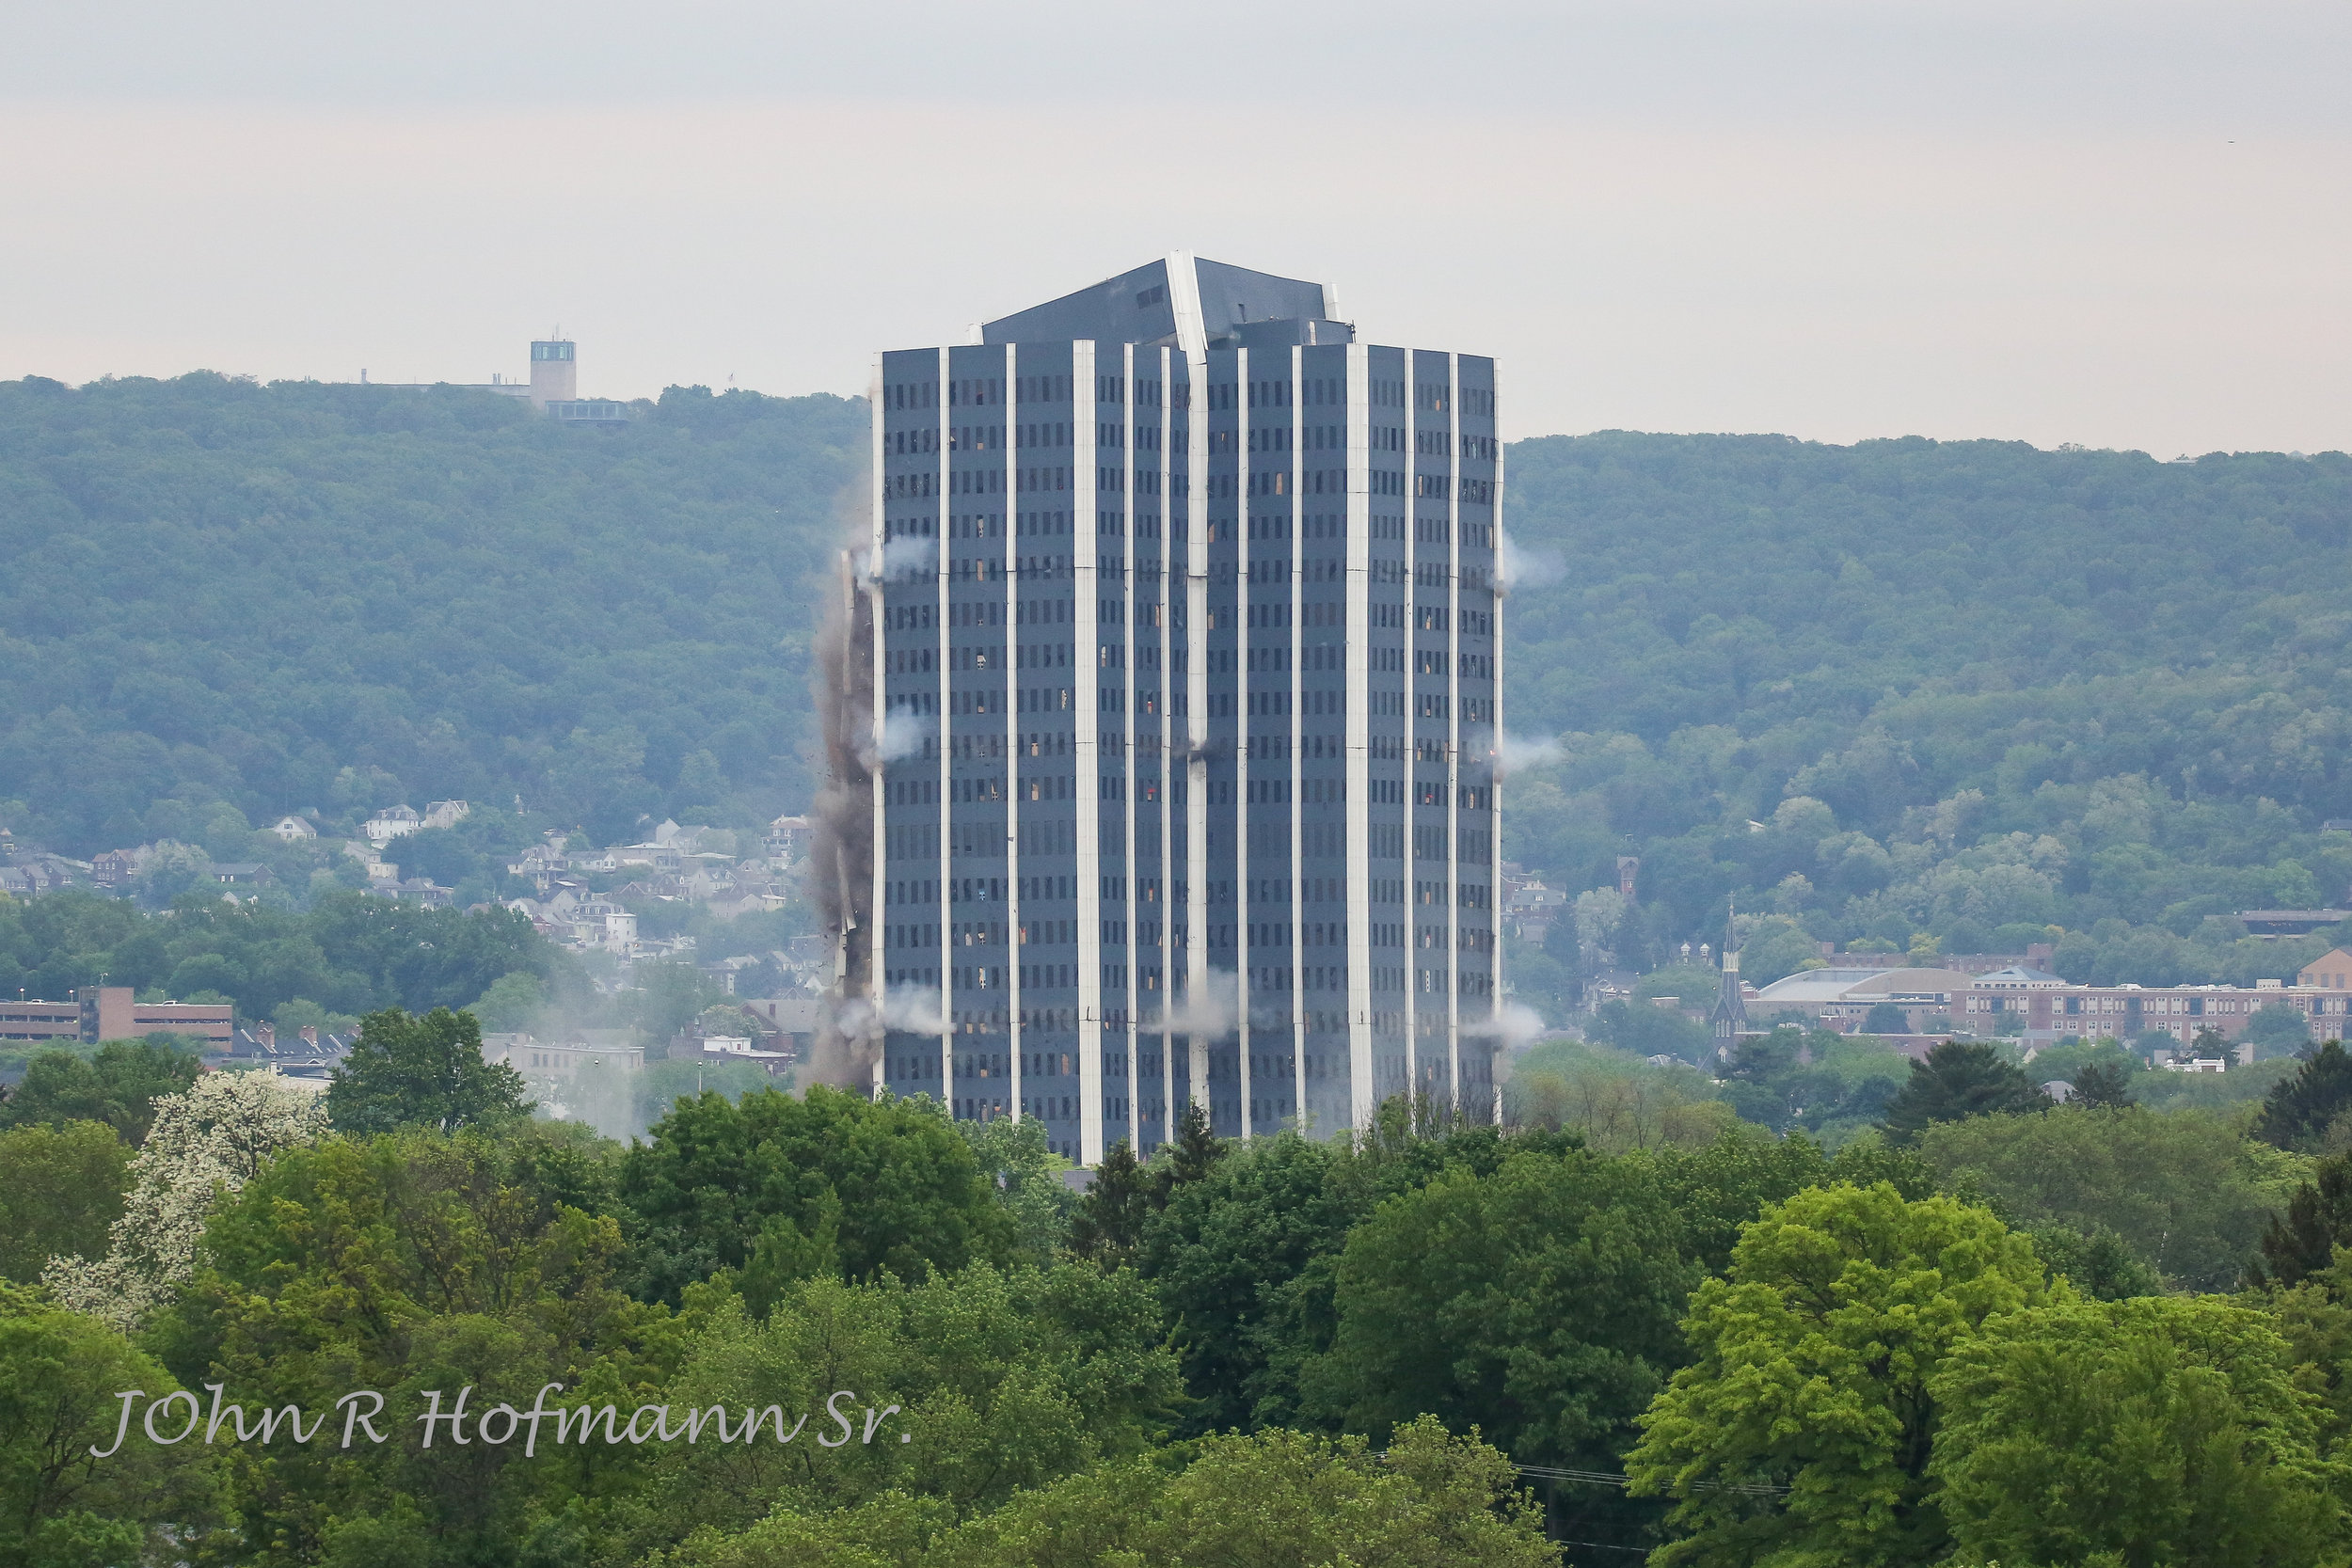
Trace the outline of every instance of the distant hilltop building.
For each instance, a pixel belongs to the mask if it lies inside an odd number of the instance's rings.
[[[528,382],[510,381],[495,372],[487,384],[435,383],[370,383],[366,370],[361,371],[360,383],[417,390],[441,386],[529,399],[534,408],[563,423],[604,427],[623,426],[630,420],[627,404],[618,401],[579,398],[577,388],[577,343],[561,338],[533,341],[530,346],[531,373]]]
[[[528,395],[535,407],[547,410],[551,404],[571,403],[578,400],[576,342],[559,339],[532,341],[530,380]]]

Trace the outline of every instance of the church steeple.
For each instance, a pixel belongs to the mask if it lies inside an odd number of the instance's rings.
[[[1719,1056],[1727,1059],[1736,1046],[1738,1037],[1747,1024],[1741,990],[1736,923],[1736,909],[1727,901],[1726,934],[1721,956],[1721,978],[1719,997],[1710,1014],[1710,1029]]]

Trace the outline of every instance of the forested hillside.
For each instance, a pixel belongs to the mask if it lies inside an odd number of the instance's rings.
[[[1907,942],[1926,930],[1948,951],[2009,950],[2062,925],[2061,968],[2148,980],[2277,973],[2278,955],[2240,948],[2230,911],[2340,901],[2352,876],[2352,835],[2321,833],[2328,817],[2352,817],[2346,638],[2352,609],[2352,458],[2249,454],[2161,464],[2142,454],[1904,439],[1831,447],[1775,437],[1610,435],[1525,441],[1510,449],[1510,529],[1540,566],[1513,597],[1507,632],[1506,723],[1519,734],[1561,735],[1564,761],[1520,774],[1505,816],[1508,851],[1578,889],[1615,885],[1615,855],[1642,855],[1642,905],[1608,939],[1636,962],[1720,921],[1724,895],[1799,920],[1810,938]]]
[[[199,833],[206,808],[224,799],[253,819],[314,806],[332,818],[405,800],[461,798],[545,814],[610,840],[645,816],[745,821],[801,799],[814,579],[826,569],[843,487],[860,472],[863,404],[675,389],[622,433],[561,430],[513,400],[478,392],[299,384],[262,387],[200,373],[168,382],[124,379],[71,389],[37,377],[0,388],[0,790],[16,833],[70,854]]]
[[[1776,437],[1613,434],[1525,441],[1510,449],[1508,527],[1542,569],[1521,581],[1506,617],[1506,720],[1519,736],[1561,736],[1561,761],[1522,769],[1506,798],[1507,852],[1575,891],[1613,884],[1615,855],[1642,855],[1642,900],[1629,918],[1590,927],[1626,962],[1713,932],[1726,894],[1804,939],[2010,946],[2062,926],[2061,967],[2152,979],[2247,974],[2278,955],[2239,945],[2229,911],[2344,898],[2352,837],[2321,832],[2326,818],[2351,816],[2352,458],[2247,454],[2165,465],[2139,454],[1902,439],[1836,448]],[[386,802],[458,796],[612,839],[648,816],[743,825],[806,798],[807,641],[863,456],[861,403],[674,388],[624,432],[565,431],[489,394],[189,378],[0,387],[0,814],[19,836],[72,854],[198,832],[222,801],[255,822],[310,806],[335,820]]]

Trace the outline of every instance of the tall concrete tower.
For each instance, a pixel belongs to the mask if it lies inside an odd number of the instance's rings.
[[[531,370],[530,399],[534,408],[544,411],[550,402],[567,402],[577,399],[576,345],[571,340],[533,341],[531,346]]]
[[[1419,1095],[1483,1119],[1494,1114],[1499,646],[1496,552],[1501,479],[1491,359],[1359,342],[1321,287],[1179,254],[986,325],[981,343],[883,353],[875,367],[870,600],[877,756],[870,982],[885,1017],[936,1016],[945,1033],[894,1026],[883,1041],[882,1083],[943,1100],[959,1117],[1036,1117],[1058,1152],[1090,1164],[1121,1137],[1141,1153],[1170,1137],[1183,1104],[1202,1106],[1221,1135],[1362,1130],[1384,1099]]]

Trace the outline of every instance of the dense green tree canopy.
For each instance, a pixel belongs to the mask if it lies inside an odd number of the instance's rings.
[[[1637,1491],[1677,1497],[1672,1521],[1684,1534],[1653,1560],[1724,1568],[1770,1561],[1892,1568],[1937,1560],[1949,1539],[1928,1470],[1936,1422],[1928,1386],[1948,1354],[1992,1317],[2041,1300],[2044,1276],[2029,1244],[1989,1213],[1940,1196],[1907,1202],[1891,1184],[1811,1188],[1769,1210],[1740,1237],[1727,1275],[1700,1286],[1683,1327],[1695,1356],[1651,1408],[1628,1466]]]
[[[1776,918],[1753,953],[1758,979],[1810,941],[1940,935],[1947,951],[2036,940],[2060,925],[2059,969],[2097,979],[2246,977],[2278,958],[2226,919],[2236,909],[2328,903],[2352,879],[2352,839],[2319,825],[2352,813],[2333,616],[2352,562],[2352,459],[2246,453],[2166,465],[2141,454],[1906,438],[1836,447],[1773,436],[1610,433],[1514,444],[1510,526],[1530,559],[1504,618],[1506,707],[1517,729],[1566,736],[1563,762],[1521,773],[1503,821],[1508,852],[1578,888],[1613,885],[1616,855],[1641,855],[1643,897],[1609,942],[1651,963],[1682,940],[1715,940],[1724,894]],[[672,388],[623,430],[587,436],[484,392],[241,382],[205,376],[0,385],[0,535],[11,561],[0,687],[0,797],[19,832],[79,852],[163,838],[228,844],[279,813],[311,806],[335,822],[400,799],[463,798],[618,837],[648,819],[751,821],[806,795],[807,641],[839,536],[836,499],[863,479],[866,408],[859,401]],[[417,863],[446,877],[475,868],[463,835],[419,837]]]
[[[1305,1363],[1329,1342],[1337,1263],[1351,1228],[1386,1198],[1413,1190],[1451,1168],[1491,1174],[1511,1149],[1492,1128],[1458,1127],[1432,1138],[1413,1135],[1401,1101],[1383,1107],[1381,1124],[1359,1140],[1314,1142],[1291,1132],[1253,1141],[1210,1160],[1198,1138],[1168,1149],[1160,1210],[1145,1222],[1137,1263],[1180,1327],[1179,1343],[1188,1384],[1197,1398],[1192,1421],[1200,1431],[1292,1422],[1300,1409],[1299,1379]],[[1571,1148],[1574,1138],[1535,1132],[1515,1142],[1536,1150]]]
[[[1381,1206],[1352,1231],[1337,1265],[1332,1347],[1305,1374],[1308,1402],[1346,1429],[1380,1435],[1428,1412],[1456,1431],[1474,1426],[1524,1463],[1605,1468],[1681,1353],[1675,1323],[1698,1274],[1664,1183],[1646,1165],[1573,1153],[1514,1155],[1489,1176],[1460,1166]]]
[[[2292,1077],[2273,1086],[2255,1124],[2257,1134],[2282,1148],[2313,1148],[2347,1110],[2352,1110],[2352,1057],[2338,1041],[2327,1041],[2300,1066]]]
[[[806,610],[835,539],[835,499],[863,470],[864,404],[675,388],[621,432],[571,432],[492,394],[307,384],[262,387],[202,373],[167,381],[0,383],[0,537],[10,559],[0,684],[0,797],[25,800],[39,834],[84,852],[161,837],[196,839],[215,801],[256,821],[310,805],[333,815],[433,797],[528,803],[616,837],[644,815],[690,820],[779,810],[807,734]]]
[[[1511,525],[1520,546],[1562,569],[1518,585],[1507,615],[1506,708],[1517,726],[1566,736],[1566,759],[1515,786],[1505,851],[1579,887],[1613,886],[1615,855],[1642,855],[1642,918],[1615,945],[1717,940],[1724,894],[1799,919],[1815,939],[1945,937],[1944,951],[2016,951],[2052,921],[2084,936],[2058,958],[2070,976],[2157,980],[2209,977],[2263,953],[2191,942],[2208,914],[2333,901],[2352,873],[2352,840],[2320,832],[2323,819],[2352,816],[2340,677],[2347,654],[2331,628],[2352,563],[2352,459],[2249,453],[2169,465],[2135,453],[1904,438],[1837,447],[1772,436],[1609,434],[1520,441],[1510,450]]]
[[[107,1249],[108,1228],[122,1211],[131,1149],[111,1127],[92,1121],[70,1121],[59,1127],[33,1125],[0,1133],[0,1278],[26,1285],[37,1283],[47,1261],[55,1256],[103,1256]]]
[[[2052,1102],[1994,1043],[1953,1039],[1935,1046],[1923,1060],[1913,1063],[1908,1078],[1887,1105],[1883,1124],[1888,1141],[1899,1144],[1914,1140],[1932,1124],[2000,1113],[2032,1112],[2047,1108]]]
[[[1842,1035],[1828,1030],[1781,1025],[1761,1036],[1741,1038],[1722,1069],[1726,1099],[1743,1119],[1781,1132],[1797,1127],[1818,1133],[1835,1131],[1843,1133],[1882,1120],[1914,1074],[1906,1059],[1875,1038]]]
[[[0,1361],[65,1423],[38,1433],[0,1399],[0,1516],[54,1537],[27,1564],[122,1560],[168,1535],[200,1559],[268,1567],[1037,1568],[1066,1563],[1527,1565],[1609,1549],[1698,1563],[2083,1562],[2117,1544],[2284,1561],[2334,1528],[2335,1449],[2352,1424],[2352,1290],[2332,1246],[2346,1207],[2328,1165],[2295,1208],[2262,1289],[2130,1312],[2064,1312],[2089,1297],[2143,1307],[2159,1283],[2118,1227],[2182,1233],[2308,1164],[2203,1113],[2063,1109],[1934,1123],[1906,1149],[1862,1132],[1830,1156],[1806,1134],[1732,1125],[1708,1140],[1589,1148],[1565,1131],[1462,1126],[1395,1101],[1356,1138],[1219,1144],[1201,1124],[1083,1205],[1066,1202],[1053,1157],[1010,1124],[958,1128],[927,1101],[695,1097],[627,1149],[580,1127],[497,1115],[446,1132],[428,1115],[375,1134],[308,1125],[174,1179],[196,1100],[248,1097],[270,1079],[211,1073],[159,1114],[106,1262],[128,1243],[180,1259],[130,1313],[46,1278],[58,1308],[0,1294]],[[259,1438],[170,1451],[138,1438],[129,1470],[58,1468],[105,1379],[158,1389],[220,1384],[233,1423],[291,1403],[315,1415],[355,1386],[382,1390],[403,1422],[380,1449]],[[433,1389],[524,1409],[550,1384],[559,1402],[675,1426],[686,1410],[812,1412],[800,1442],[610,1441],[402,1443]],[[16,1226],[97,1235],[103,1205],[72,1206],[66,1182],[114,1191],[125,1148],[107,1127],[0,1132],[0,1204]],[[2082,1504],[2074,1538],[2012,1504],[2037,1472]],[[885,1440],[815,1441],[842,1396]],[[1643,1497],[1548,1472],[1632,1475]],[[2030,1231],[1935,1190],[1939,1182],[1995,1204]],[[2026,1410],[2048,1379],[2065,1379],[2070,1399]],[[1518,1496],[1516,1463],[1544,1499]]]
[[[2305,1164],[2245,1141],[2227,1117],[2206,1111],[2104,1110],[2066,1106],[2033,1115],[1996,1115],[1936,1123],[1920,1132],[1915,1147],[1947,1189],[1971,1190],[1997,1206],[2012,1223],[2034,1230],[2054,1227],[2083,1235],[2110,1232],[2173,1285],[2201,1291],[2230,1291],[2244,1273],[2267,1217],[2288,1202]]]
[[[172,1379],[150,1357],[95,1321],[49,1306],[29,1290],[0,1284],[0,1560],[32,1568],[153,1560],[208,1541],[216,1501],[215,1466],[203,1450],[115,1440],[122,1389],[142,1389],[161,1398],[176,1389]]]
[[[168,911],[144,912],[134,903],[76,889],[19,902],[0,896],[0,984],[60,1001],[83,986],[124,985],[155,998],[231,1001],[244,1020],[285,1019],[291,1029],[326,1015],[357,1017],[391,1006],[418,1012],[471,1005],[506,975],[523,974],[545,979],[558,971],[562,956],[520,913],[501,908],[472,913],[433,909],[342,889],[325,894],[305,912],[263,903],[232,904],[200,893],[183,895]],[[202,988],[177,989],[178,980],[201,979]]]
[[[2307,1278],[2324,1276],[2334,1263],[2337,1247],[2352,1246],[2352,1156],[2340,1154],[2319,1161],[2293,1193],[2282,1212],[2272,1213],[2259,1242],[2260,1258],[2250,1272],[2257,1282],[2294,1287]]]
[[[1519,1125],[1571,1132],[1590,1148],[1615,1154],[1629,1149],[1698,1145],[1711,1141],[1737,1118],[1732,1106],[1718,1092],[1708,1073],[1676,1060],[1662,1063],[1563,1037],[1535,1045],[1516,1057],[1504,1091],[1505,1114]]]
[[[33,1058],[24,1076],[0,1103],[0,1128],[61,1127],[74,1120],[99,1122],[134,1146],[144,1138],[153,1117],[153,1099],[186,1089],[200,1070],[197,1056],[172,1037],[153,1040],[107,1042],[90,1057],[60,1050],[45,1050]]]
[[[440,1008],[420,1018],[393,1008],[370,1015],[326,1091],[326,1111],[337,1127],[350,1132],[387,1132],[414,1125],[451,1132],[462,1127],[508,1121],[528,1113],[521,1075],[511,1066],[484,1059],[480,1025],[471,1014]]]
[[[1452,1436],[1432,1420],[1401,1429],[1385,1453],[1375,1453],[1361,1438],[1331,1440],[1281,1430],[1212,1436],[1198,1443],[1181,1468],[1143,1459],[1104,1465],[1016,1496],[1005,1507],[939,1533],[940,1512],[901,1492],[830,1515],[781,1509],[741,1534],[699,1531],[670,1560],[679,1568],[1090,1568],[1149,1563],[1173,1568],[1295,1568],[1301,1564],[1346,1564],[1364,1568],[1555,1568],[1561,1551],[1542,1539],[1537,1512],[1519,1490],[1506,1457],[1482,1442]]]
[[[2073,1568],[2106,1563],[2193,1563],[2226,1568],[2330,1560],[2344,1541],[2344,1478],[2323,1459],[2313,1412],[2297,1386],[2287,1342],[2262,1314],[2213,1298],[2144,1297],[2117,1303],[2057,1302],[1992,1320],[1979,1337],[1955,1348],[1932,1381],[1941,1421],[1932,1470],[1961,1561],[2026,1562]]]
[[[817,1085],[802,1101],[768,1088],[733,1101],[713,1092],[680,1100],[624,1162],[620,1192],[641,1225],[639,1251],[648,1288],[661,1299],[676,1301],[686,1286],[723,1268],[742,1269],[767,1252],[762,1273],[777,1281],[827,1273],[864,1280],[886,1272],[912,1280],[937,1269],[1004,1259],[1018,1242],[1016,1227],[966,1140],[937,1107],[922,1101],[880,1101]]]

